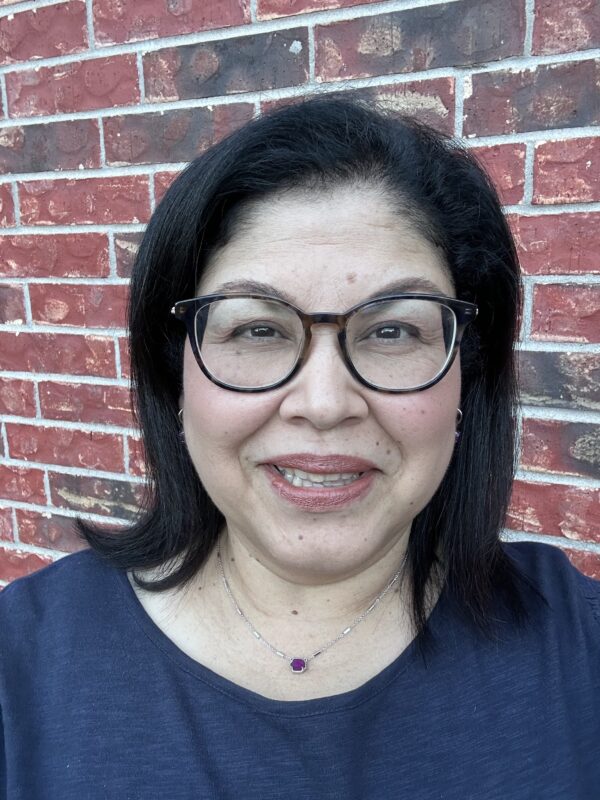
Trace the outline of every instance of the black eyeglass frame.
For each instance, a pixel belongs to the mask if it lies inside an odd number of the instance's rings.
[[[278,297],[263,294],[243,293],[230,293],[226,294],[210,294],[176,302],[170,310],[171,314],[185,325],[195,359],[206,377],[217,385],[228,390],[249,393],[263,392],[278,388],[288,382],[299,372],[307,357],[311,342],[312,333],[311,329],[314,324],[332,324],[338,327],[337,337],[346,367],[353,376],[363,385],[376,391],[398,394],[422,391],[438,383],[447,373],[455,359],[466,325],[475,319],[479,311],[475,304],[441,295],[417,293],[395,293],[374,298],[357,304],[344,313],[331,313],[325,312],[307,313]],[[346,328],[350,318],[365,307],[383,302],[406,299],[433,301],[447,307],[453,312],[456,322],[453,345],[440,372],[431,380],[424,384],[413,388],[393,389],[380,387],[363,378],[356,369],[347,351],[346,336]],[[197,312],[214,302],[230,298],[243,298],[273,301],[294,311],[300,320],[304,331],[304,343],[291,370],[283,379],[263,387],[241,387],[228,384],[213,376],[205,365],[197,345],[195,320]]]

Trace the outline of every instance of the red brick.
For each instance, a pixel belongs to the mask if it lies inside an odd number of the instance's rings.
[[[27,332],[15,333],[0,330],[0,369],[27,372],[36,372],[108,377],[114,378],[116,369],[113,339],[99,336],[64,334],[34,333]]]
[[[29,289],[31,301],[32,317],[34,321],[50,324],[108,328],[113,327],[126,328],[126,309],[129,290],[128,285],[122,284],[118,285],[50,284],[30,284]]]
[[[123,471],[123,442],[121,436],[93,431],[86,432],[74,429],[57,427],[46,427],[13,423],[6,423],[6,430],[11,458],[31,461],[107,471]]]
[[[130,370],[130,359],[129,342],[126,337],[119,337],[118,341],[119,343],[119,350],[121,369],[121,375],[120,377],[129,379],[131,375]]]
[[[34,416],[36,412],[34,390],[34,385],[32,382],[25,380],[0,377],[0,414],[11,414],[21,416]]]
[[[53,559],[49,556],[47,557],[21,550],[8,550],[4,548],[0,548],[0,580],[9,582],[21,577],[31,574],[53,563]]]
[[[10,508],[0,506],[0,540],[7,541],[14,541],[12,512]]]
[[[6,235],[0,237],[0,276],[37,278],[42,277],[106,277],[109,273],[108,240],[106,234],[95,233],[83,234]]]
[[[67,169],[94,168],[100,166],[100,140],[98,124],[95,120],[76,120],[70,121],[35,125],[17,126],[0,129],[0,174],[12,173],[33,172]]]
[[[521,463],[522,467],[529,470],[590,477],[596,478],[600,477],[600,428],[594,424],[548,420],[542,420],[525,418],[523,421]]]
[[[161,201],[172,182],[177,178],[180,173],[179,171],[166,171],[162,172],[156,173],[154,177],[154,182],[155,200],[157,204]]]
[[[532,329],[531,338],[540,340],[596,343],[600,342],[600,285],[543,284],[534,287]]]
[[[600,61],[589,60],[580,62],[542,65],[534,69],[506,70],[472,75],[472,91],[468,96],[465,90],[464,113],[464,132],[467,136],[503,134],[536,130],[594,125],[600,122]]]
[[[506,205],[520,203],[523,198],[525,175],[524,170],[526,147],[520,144],[509,144],[484,147],[472,148],[471,152],[475,155],[494,183],[499,194],[501,202]]]
[[[209,108],[184,109],[167,112],[110,117],[104,120],[104,128],[107,164],[112,165],[181,162],[190,160],[213,144],[223,136],[251,119],[255,110],[252,104],[233,104]]]
[[[558,484],[530,483],[523,481],[515,481],[507,524],[510,529],[547,535],[562,536],[568,539],[584,541],[600,541],[600,490]]]
[[[137,251],[142,238],[142,233],[120,233],[115,235],[114,240],[117,270],[117,276],[124,278],[129,278],[130,276]]]
[[[134,427],[130,404],[130,396],[128,388],[122,386],[42,381],[38,384],[42,417],[48,419],[67,420],[83,422],[95,422]]]
[[[315,28],[316,60],[316,80],[324,81],[418,71],[442,67],[465,66],[492,61],[523,53],[525,24],[524,3],[520,0],[508,0],[500,5],[494,0],[461,0],[455,2],[353,19]]]
[[[540,351],[520,351],[519,356],[519,372],[522,401],[533,405],[564,408],[581,408],[587,410],[600,410],[600,354],[590,353],[548,352]]]
[[[594,48],[600,46],[600,7],[597,0],[535,0],[535,17],[533,35],[533,54],[561,53]]]
[[[87,544],[77,535],[74,518],[62,516],[48,512],[40,512],[23,509],[16,509],[19,538],[21,542],[28,544],[71,553],[87,548]]]
[[[571,140],[545,143],[536,146],[534,170],[534,203],[544,204],[580,202],[591,202],[600,200],[600,138],[584,138]]]
[[[0,284],[0,324],[24,324],[26,320],[23,287],[18,285]]]
[[[128,437],[127,440],[129,451],[129,472],[133,475],[141,477],[145,476],[144,448],[141,438]]]
[[[25,467],[17,467],[0,464],[0,498],[40,504],[46,504],[46,496],[44,486],[44,474],[42,470]]]
[[[75,224],[134,223],[147,221],[150,215],[148,177],[139,175],[128,176],[62,180],[34,181],[20,184],[19,189],[22,223],[26,225],[31,224]]]
[[[189,33],[195,33],[204,30],[244,24],[250,22],[249,0],[205,0],[190,2],[183,0],[146,0],[142,3],[137,0],[94,0],[93,8],[95,37],[99,44],[108,44],[137,41]]]
[[[358,5],[367,5],[371,3],[379,2],[379,0],[258,0],[258,19],[271,19],[276,17],[287,16],[320,10],[335,9],[355,6]]]
[[[565,550],[566,554],[573,565],[582,573],[596,580],[600,581],[600,555],[592,551],[576,550]]]
[[[568,213],[537,216],[512,216],[510,220],[512,231],[516,241],[519,258],[522,268],[526,274],[575,274],[600,273],[600,213]]]
[[[56,57],[85,50],[87,46],[86,23],[86,10],[84,0],[72,0],[68,2],[12,14],[4,17],[0,21],[0,64],[6,64],[38,58]]]
[[[308,45],[306,28],[290,29],[165,49],[144,55],[144,69],[146,97],[150,102],[163,102],[244,92],[259,91],[303,84],[308,80]]]
[[[454,133],[454,113],[455,101],[454,78],[437,78],[432,80],[413,81],[405,83],[386,86],[381,86],[368,90],[359,90],[357,94],[369,97],[391,114],[410,114],[421,121],[449,134]]]
[[[38,115],[76,112],[138,103],[140,98],[136,57],[133,53],[72,63],[49,67],[40,67],[34,70],[8,73],[6,79],[9,114],[13,117],[28,117]]]
[[[11,187],[9,184],[0,184],[0,227],[14,226],[15,220],[14,206]]]
[[[144,498],[144,484],[123,480],[119,480],[80,475],[74,475],[49,472],[49,482],[51,491],[52,503],[58,507],[65,507],[88,514],[93,513],[128,520],[134,520],[138,514]]]

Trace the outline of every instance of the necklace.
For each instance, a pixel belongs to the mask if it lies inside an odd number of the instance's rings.
[[[217,546],[217,564],[225,589],[231,600],[238,614],[249,628],[256,639],[262,643],[273,653],[288,662],[292,672],[300,674],[307,670],[309,662],[313,660],[346,636],[373,611],[397,581],[406,563],[408,552],[406,552],[399,569],[391,579],[383,590],[373,601],[367,609],[336,637],[325,644],[320,648],[307,657],[291,657],[275,647],[265,640],[255,628],[239,606],[232,592],[224,572],[219,546]]]

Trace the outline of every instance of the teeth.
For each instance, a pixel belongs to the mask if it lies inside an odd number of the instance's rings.
[[[316,486],[321,487],[344,486],[360,477],[361,472],[349,473],[333,473],[327,474],[306,472],[298,469],[290,469],[275,467],[285,479],[294,486],[311,488]]]

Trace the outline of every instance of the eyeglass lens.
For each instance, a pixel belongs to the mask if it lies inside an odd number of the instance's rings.
[[[400,390],[420,387],[435,379],[445,366],[453,347],[456,333],[456,319],[452,310],[441,303],[430,300],[404,298],[392,300],[379,300],[362,307],[351,316],[346,327],[347,353],[356,370],[364,380],[383,389]],[[292,372],[304,348],[304,328],[295,310],[274,300],[239,297],[230,297],[209,303],[196,313],[195,324],[196,342],[206,369],[217,380],[233,387],[248,388],[261,388],[280,382]]]

